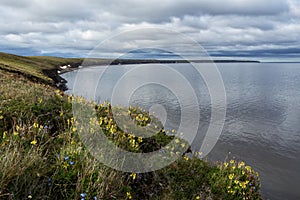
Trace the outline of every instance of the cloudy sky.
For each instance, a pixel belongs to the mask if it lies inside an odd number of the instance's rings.
[[[106,47],[106,52],[115,53],[122,49],[128,51],[149,46],[147,42],[159,41],[159,31],[147,35],[146,31],[136,32],[135,36],[126,41],[121,39],[113,41],[115,35],[126,34],[131,30],[141,30],[149,28],[165,29],[178,32],[195,41],[205,49],[211,57],[257,59],[265,61],[300,61],[300,0],[294,0],[169,0],[125,0],[119,1],[99,0],[1,0],[0,9],[0,51],[24,55],[49,55],[71,57],[84,57],[102,41],[111,41]],[[165,49],[169,49],[169,46],[177,42],[176,38],[169,36],[169,43],[165,42]],[[141,44],[136,41],[146,33],[147,39],[140,38]]]

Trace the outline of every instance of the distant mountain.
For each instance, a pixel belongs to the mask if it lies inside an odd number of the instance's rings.
[[[143,49],[139,49],[130,51],[126,54],[120,57],[120,59],[152,59],[161,60],[159,59],[166,60],[164,59],[173,60],[178,60],[182,59],[182,57],[172,52],[160,49],[149,48],[145,48]]]

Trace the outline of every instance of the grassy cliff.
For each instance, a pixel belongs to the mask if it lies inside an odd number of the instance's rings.
[[[47,73],[52,70],[56,72],[58,66],[66,64],[77,64],[82,60],[48,57],[24,57],[0,53],[0,183],[0,199],[123,199],[260,199],[260,185],[258,175],[251,167],[240,161],[231,160],[227,162],[211,163],[196,158],[202,152],[195,152],[188,156],[182,155],[177,161],[162,169],[153,172],[138,174],[121,172],[110,168],[97,161],[88,151],[77,134],[82,130],[76,126],[77,121],[72,114],[72,101],[78,100],[92,106],[96,110],[97,120],[102,123],[95,123],[91,120],[93,126],[99,126],[111,141],[120,147],[133,152],[149,152],[166,145],[174,137],[165,135],[165,131],[162,126],[153,137],[148,140],[141,139],[123,131],[117,125],[111,113],[111,107],[109,103],[98,105],[91,102],[87,102],[83,99],[66,95],[56,87],[56,80]],[[154,123],[148,113],[138,108],[130,107],[128,112],[138,125],[143,126]],[[178,140],[180,144],[187,145],[184,141]]]
[[[56,72],[59,68],[61,66],[68,64],[75,66],[81,63],[83,59],[71,58],[47,57],[26,57],[3,53],[0,52],[0,69],[1,69],[15,73],[21,74],[26,77],[34,81],[39,82],[48,83],[46,84],[54,85],[62,79],[58,77]]]

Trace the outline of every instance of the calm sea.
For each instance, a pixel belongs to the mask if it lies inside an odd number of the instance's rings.
[[[227,109],[224,127],[218,142],[208,156],[212,160],[220,160],[224,161],[227,157],[242,160],[259,172],[262,185],[262,191],[264,199],[300,199],[300,74],[300,63],[218,63],[217,67],[223,79],[227,98]],[[153,83],[136,86],[134,91],[130,90],[132,82],[139,83],[140,75],[136,65],[112,66],[106,68],[102,66],[85,68],[61,75],[68,81],[69,92],[76,91],[88,98],[92,98],[97,101],[112,100],[113,96],[112,92],[115,86],[121,87],[124,94],[124,101],[128,101],[132,105],[140,106],[147,109],[154,105],[162,110],[162,116],[165,116],[165,127],[177,129],[183,107],[196,106],[188,104],[190,96],[186,94],[183,106],[177,94],[181,89],[183,94],[190,86],[197,97],[198,103],[196,111],[200,113],[200,117],[198,133],[192,144],[195,150],[199,149],[209,125],[212,110],[210,99],[209,89],[202,78],[193,67],[188,64],[170,64],[167,69],[172,69],[169,76],[158,74],[148,74],[154,79]],[[176,81],[171,75],[174,71],[182,76],[184,81]],[[146,67],[155,69],[157,65],[139,65],[140,69]],[[157,83],[157,79],[163,79],[167,84],[163,85]],[[148,71],[140,70],[142,74]],[[185,86],[186,80],[190,85]],[[128,73],[135,69],[134,73]],[[177,88],[175,92],[172,88]]]

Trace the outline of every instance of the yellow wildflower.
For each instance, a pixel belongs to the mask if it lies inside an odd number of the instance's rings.
[[[230,164],[234,164],[235,162],[235,160],[230,160]]]
[[[186,156],[182,157],[187,161],[190,159]]]
[[[76,132],[77,130],[77,128],[73,126],[72,129],[73,132]]]
[[[69,166],[70,165],[66,162],[64,162],[62,166],[63,166],[64,169],[67,169]]]
[[[238,168],[240,168],[246,165],[245,164],[244,162],[239,162],[238,164]]]
[[[185,147],[185,143],[183,143],[181,145],[183,149]]]
[[[116,133],[117,130],[116,125],[111,125],[110,129],[110,133]]]
[[[138,174],[135,173],[133,173],[129,176],[132,177],[133,181],[134,180],[136,179],[136,175]]]
[[[250,166],[246,166],[245,168],[248,172],[252,172],[250,171],[252,170]]]
[[[126,194],[128,198],[128,199],[132,199],[132,196],[130,192],[127,192]]]
[[[196,200],[200,200],[200,196],[198,196],[200,195],[196,196]]]
[[[229,162],[224,162],[224,167],[227,168],[229,164],[227,163]]]
[[[30,144],[35,145],[37,144],[37,140],[35,138],[33,141],[32,140]]]
[[[228,193],[233,194],[235,194],[235,191],[233,190],[228,190]]]
[[[19,134],[17,131],[13,131],[13,135],[16,136]]]
[[[228,178],[231,180],[234,178],[234,174],[229,174]]]
[[[38,123],[34,123],[33,126],[34,128],[38,128],[39,126],[39,124]]]
[[[179,144],[178,143],[180,142],[179,139],[176,138],[175,141],[175,143]]]
[[[3,132],[3,138],[4,140],[7,136],[7,131]]]
[[[245,189],[247,184],[245,183],[247,182],[242,182],[239,184],[241,188]]]
[[[138,137],[138,141],[140,144],[143,140],[143,138],[142,137]]]
[[[103,117],[105,118],[103,119],[105,124],[109,123],[108,122],[108,118],[107,117]]]

